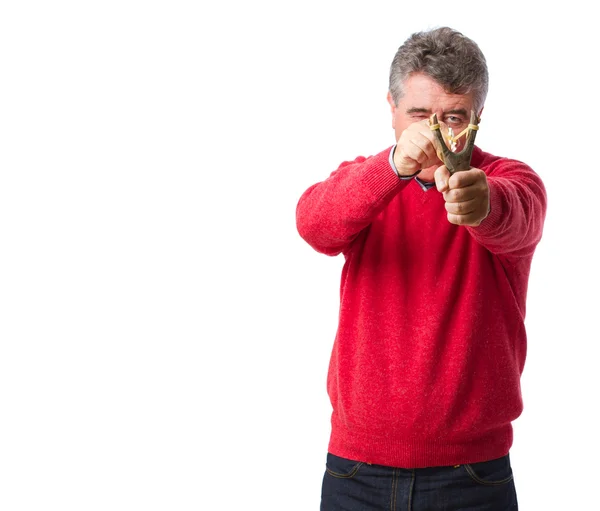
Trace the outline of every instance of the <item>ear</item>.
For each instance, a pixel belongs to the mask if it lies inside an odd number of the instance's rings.
[[[392,128],[395,129],[395,118],[396,106],[394,101],[390,92],[388,90],[387,96],[387,100],[390,105],[391,109],[392,117]]]

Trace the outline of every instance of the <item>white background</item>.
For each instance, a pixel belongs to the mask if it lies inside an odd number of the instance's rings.
[[[336,326],[341,259],[316,254],[296,233],[295,203],[307,187],[327,177],[341,161],[377,153],[394,142],[386,96],[389,66],[397,48],[412,32],[447,24],[477,41],[489,61],[491,85],[477,142],[486,151],[527,161],[543,177],[550,198],[545,233],[534,258],[528,302],[529,353],[522,380],[525,410],[516,423],[512,460],[521,510],[600,510],[597,498],[599,372],[598,367],[598,142],[597,25],[589,3],[467,2],[242,1],[213,3],[172,1],[3,1],[0,10],[0,508],[4,510],[317,510],[329,431],[330,408],[325,389],[326,372]]]

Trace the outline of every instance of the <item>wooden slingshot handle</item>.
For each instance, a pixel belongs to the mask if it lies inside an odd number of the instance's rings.
[[[470,127],[467,133],[465,146],[461,152],[457,153],[452,152],[446,144],[443,138],[435,112],[430,118],[430,127],[434,133],[434,144],[438,155],[452,175],[456,172],[468,170],[471,168],[470,164],[476,135],[478,126],[480,120],[472,109],[470,120]]]

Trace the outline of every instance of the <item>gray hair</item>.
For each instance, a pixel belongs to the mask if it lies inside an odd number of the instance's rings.
[[[476,43],[459,32],[448,27],[442,27],[428,31],[413,33],[399,48],[393,60],[390,70],[389,90],[396,106],[404,94],[403,85],[406,79],[413,73],[424,73],[441,85],[450,94],[462,94],[473,93],[474,105],[478,114],[484,104],[488,89],[488,72],[485,57]]]

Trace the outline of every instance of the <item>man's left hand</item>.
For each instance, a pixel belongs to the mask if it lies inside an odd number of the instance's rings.
[[[486,175],[482,170],[475,168],[465,171],[460,171],[451,175],[445,165],[436,170],[434,175],[437,189],[443,194],[448,221],[455,225],[478,226],[488,216],[490,208],[489,189]]]

